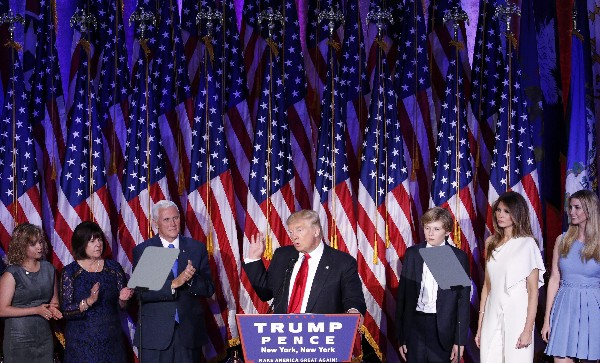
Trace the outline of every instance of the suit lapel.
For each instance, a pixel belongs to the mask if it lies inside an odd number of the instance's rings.
[[[425,248],[426,244],[421,244],[423,245],[418,247],[417,254],[415,261],[415,279],[419,285],[416,287],[420,289],[420,286],[422,281],[423,267],[424,261],[420,253],[420,249]],[[418,294],[420,292],[417,292],[417,296]]]
[[[187,239],[180,235],[179,238],[179,250],[180,250],[177,261],[178,261],[178,274],[179,274],[185,269],[187,265],[187,261],[191,258],[189,258],[189,248]]]
[[[289,301],[290,293],[290,289],[294,286],[294,282],[291,277],[294,266],[293,264],[289,267],[290,269],[288,273],[287,268],[288,268],[286,265],[286,270],[283,272],[289,274],[287,277],[289,280],[287,284],[283,286],[283,290],[280,297],[279,296],[280,301],[277,306],[277,310],[282,309],[280,313],[287,313]],[[290,255],[290,259],[294,257],[297,261],[301,254],[294,249],[292,254]]]
[[[306,313],[310,313],[313,309],[316,302],[322,290],[324,285],[324,281],[327,281],[329,275],[332,267],[332,263],[330,253],[330,246],[324,245],[323,255],[322,256],[316,271],[312,285],[309,293],[309,297],[306,308]]]

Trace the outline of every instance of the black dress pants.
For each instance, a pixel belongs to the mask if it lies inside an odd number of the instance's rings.
[[[439,339],[436,314],[429,314],[420,312],[416,312],[413,320],[411,333],[407,338],[407,363],[450,363],[451,350],[446,350],[441,344]]]

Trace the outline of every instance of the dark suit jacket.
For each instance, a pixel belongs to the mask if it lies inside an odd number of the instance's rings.
[[[426,242],[409,247],[406,251],[400,279],[398,291],[396,316],[397,326],[397,334],[400,345],[405,345],[408,337],[413,329],[413,320],[419,296],[424,262],[418,250],[426,247]],[[453,344],[458,344],[460,336],[460,345],[466,345],[469,325],[470,287],[459,290],[443,290],[438,288],[436,306],[437,325],[440,343],[446,350],[450,350]],[[465,252],[457,248],[450,246],[468,275],[469,267],[468,258]],[[457,323],[460,318],[460,331]]]
[[[324,251],[318,266],[310,292],[306,310],[306,313],[320,314],[343,313],[352,308],[357,309],[363,316],[367,310],[362,289],[362,285],[357,270],[357,261],[348,254],[324,245]],[[299,258],[299,253],[292,245],[276,248],[268,271],[261,260],[245,264],[243,267],[258,297],[263,301],[267,301],[274,297],[273,306],[274,313],[281,314],[287,313],[290,283],[293,287],[293,281],[289,281],[295,261]]]
[[[204,244],[187,237],[179,236],[178,272],[181,273],[186,267],[189,259],[197,271],[192,279],[177,289],[174,296],[171,290],[171,283],[175,277],[170,273],[161,290],[144,292],[138,296],[142,301],[142,317],[141,315],[143,345],[143,349],[165,350],[169,345],[173,336],[175,324],[175,309],[178,312],[182,343],[188,349],[199,349],[207,340],[203,309],[199,297],[210,297],[215,290],[210,271],[207,251]],[[163,247],[158,235],[135,247],[133,251],[134,270],[145,248],[149,246]],[[139,329],[135,329],[135,345],[139,347]]]

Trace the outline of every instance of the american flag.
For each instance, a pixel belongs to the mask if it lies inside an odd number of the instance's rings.
[[[157,112],[159,116],[159,125],[164,148],[167,156],[165,163],[167,170],[167,179],[170,193],[175,203],[185,205],[187,183],[190,173],[189,155],[191,154],[191,120],[194,114],[194,106],[183,47],[178,9],[176,1],[171,0],[163,4],[158,27],[156,52],[153,67],[155,77],[154,81]],[[181,196],[181,201],[174,196]]]
[[[105,233],[111,247],[112,245],[112,232],[108,205],[112,202],[110,196],[107,183],[106,170],[104,159],[103,138],[97,116],[97,100],[90,77],[90,65],[85,43],[80,42],[74,52],[73,56],[80,61],[74,79],[76,92],[73,96],[73,105],[68,114],[68,133],[65,158],[62,169],[58,197],[58,212],[55,218],[55,237],[57,241],[54,247],[57,254],[64,266],[73,260],[72,256],[67,252],[58,248],[66,248],[71,249],[71,239],[74,228],[82,221],[91,220],[96,221]]]
[[[145,38],[144,46],[138,41],[133,41],[132,52],[132,76],[138,72],[137,68],[139,64],[138,59],[145,56],[144,53],[144,47],[151,51],[150,55],[150,59],[156,58],[157,46],[157,37],[158,29],[152,21],[149,21],[144,23],[146,27],[144,36]],[[138,12],[146,12],[151,14],[156,22],[157,22],[160,15],[156,13],[156,2],[148,0],[137,0],[137,5],[133,13]],[[138,22],[134,22],[135,26],[133,32],[136,37],[141,35],[139,31],[141,24]],[[131,21],[130,17],[129,21]]]
[[[6,251],[14,228],[19,224],[26,222],[38,225],[42,225],[42,213],[40,193],[40,177],[37,169],[35,144],[29,117],[27,101],[29,96],[24,83],[22,66],[16,48],[10,46],[10,57],[6,60],[10,65],[4,101],[2,105],[0,120],[0,241],[2,241],[2,248]]]
[[[265,54],[269,53],[264,51],[268,45],[265,40],[268,35],[260,33],[267,27],[266,22],[262,27],[258,20],[258,16],[261,11],[266,10],[273,7],[272,3],[276,0],[264,0],[256,2],[250,1],[245,1],[240,32],[243,43],[243,49],[245,69],[247,80],[247,84],[249,92],[248,97],[248,103],[251,111],[252,119],[255,120],[258,109],[258,100],[260,96],[261,86],[261,82],[263,77],[262,72],[266,61]],[[248,135],[253,135],[253,130],[248,130]]]
[[[108,183],[111,196],[110,211],[111,215],[117,215],[122,197],[122,188],[121,183],[124,166],[124,155],[126,132],[126,121],[129,116],[129,71],[127,63],[127,51],[125,45],[125,37],[121,6],[121,0],[98,2],[98,25],[100,32],[99,62],[98,103],[98,120],[105,140],[104,147],[105,164],[107,168]],[[111,218],[112,230],[116,241],[118,227],[116,218]],[[122,249],[115,243],[112,250],[118,253],[122,253]]]
[[[23,54],[23,70],[25,85],[28,92],[31,92],[31,84],[37,57],[37,48],[39,29],[46,26],[48,11],[52,5],[55,9],[55,1],[49,1],[49,2],[37,0],[25,0],[25,16]],[[0,14],[4,13],[1,9]]]
[[[578,11],[576,24],[581,24],[579,31],[574,30],[571,41],[571,75],[568,108],[569,135],[566,172],[565,191],[565,199],[580,189],[597,190],[597,168],[596,161],[597,155],[596,132],[596,116],[591,89],[592,77],[591,58],[589,52],[585,52],[585,48],[589,48],[589,29],[585,21],[586,16],[580,16]]]
[[[342,10],[341,1],[333,0],[310,0],[308,3],[308,19],[306,25],[306,48],[305,61],[308,85],[307,90],[307,97],[310,116],[314,121],[316,125],[320,125],[320,116],[321,118],[320,106],[327,75],[330,49],[329,40],[329,29],[327,20],[319,22],[318,17],[321,12],[326,12],[330,10]],[[337,24],[332,40],[339,45],[343,34],[343,25]]]
[[[151,209],[155,202],[165,199],[169,199],[170,194],[167,187],[165,161],[166,155],[162,144],[161,131],[159,125],[154,96],[156,88],[152,74],[153,70],[151,61],[142,53],[137,60],[136,72],[132,78],[132,85],[131,110],[127,131],[125,166],[122,183],[123,198],[119,216],[119,243],[126,253],[127,259],[123,258],[119,260],[127,273],[132,273],[132,249],[138,244],[149,238],[153,235],[151,223]]]
[[[199,67],[202,57],[201,39],[198,33],[198,28],[196,20],[199,10],[199,2],[196,0],[182,0],[181,17],[181,34],[184,47],[184,53],[188,67],[187,71],[192,92],[195,98],[198,88]]]
[[[246,86],[246,78],[242,48],[242,41],[239,34],[236,21],[234,0],[227,0],[224,5],[223,12],[225,21],[224,30],[225,34],[223,70],[226,76],[225,85],[226,98],[224,120],[229,159],[236,161],[230,164],[230,170],[233,179],[235,195],[233,196],[235,204],[238,230],[238,240],[243,240],[243,229],[245,225],[246,211],[245,207],[249,193],[248,184],[250,173],[250,161],[253,149],[252,145],[253,135],[249,135],[247,131],[253,129],[250,113],[247,101],[248,93]],[[238,285],[238,307],[251,306],[251,302],[248,289]],[[231,330],[232,337],[237,336],[237,331]],[[235,329],[235,324],[230,327]]]
[[[398,115],[408,156],[407,165],[410,175],[410,193],[414,201],[413,213],[415,217],[420,216],[428,206],[432,171],[431,160],[435,153],[434,135],[436,131],[435,113],[433,107],[428,58],[428,48],[425,19],[421,4],[417,1],[411,0],[398,7],[396,19],[400,24],[396,27],[400,35],[398,39],[398,54],[396,68],[394,76],[395,89],[398,95]]]
[[[367,115],[368,111],[365,97],[369,92],[369,83],[365,74],[366,64],[363,31],[360,15],[358,0],[348,0],[345,7],[344,36],[340,56],[340,63],[338,76],[340,81],[339,88],[340,105],[342,108],[340,118],[345,123],[348,141],[350,145],[347,154],[350,179],[354,195],[358,191],[359,170],[359,156],[362,146],[362,134],[367,121]]]
[[[502,193],[511,190],[522,194],[528,203],[533,233],[539,244],[541,250],[544,250],[542,235],[542,208],[539,189],[538,175],[532,140],[532,130],[527,111],[527,102],[525,96],[525,90],[522,84],[522,74],[516,52],[509,39],[507,43],[508,50],[505,69],[503,73],[500,109],[496,127],[495,141],[490,176],[490,185],[488,197],[489,205],[487,220],[488,228],[493,231],[491,206]]]
[[[239,230],[239,240],[243,239],[242,231],[245,224],[245,208],[248,192],[248,181],[250,170],[250,160],[252,153],[253,125],[247,100],[248,92],[246,85],[246,77],[242,44],[235,16],[235,5],[234,0],[227,0],[223,8],[224,12],[225,24],[224,28],[225,36],[224,46],[225,50],[225,58],[229,61],[224,63],[224,72],[227,78],[226,85],[227,103],[224,121],[226,129],[229,156],[231,160],[236,160],[230,166],[234,183],[236,211]]]
[[[341,104],[340,73],[337,58],[337,51],[333,48],[328,54],[326,65],[328,69],[325,79],[323,97],[321,107],[321,120],[318,143],[316,163],[316,178],[313,196],[313,209],[319,212],[320,218],[325,234],[325,238],[332,247],[347,252],[356,258],[357,254],[356,227],[356,218],[354,208],[354,199],[348,165],[347,150],[352,146],[349,144],[346,123],[341,117],[341,112],[345,105]]]
[[[594,61],[591,65],[592,71],[591,85],[593,85],[592,91],[594,103],[594,108],[596,112],[600,112],[600,48],[600,21],[600,4],[596,1],[589,1],[585,2],[576,2],[578,7],[585,4],[587,7],[587,11],[578,11],[579,16],[583,16],[587,18],[588,24],[589,34],[590,52],[591,56]],[[600,125],[596,131],[596,142],[600,143]],[[596,157],[596,170],[600,169],[600,157]],[[585,16],[584,14],[589,14],[589,16]]]
[[[393,79],[389,72],[383,50],[380,50],[374,76],[374,82],[369,111],[369,117],[363,140],[357,214],[358,268],[362,280],[367,309],[364,321],[364,334],[380,359],[399,362],[398,349],[393,329],[396,303],[395,299],[399,278],[400,256],[404,255],[406,248],[412,245],[415,237],[415,231],[412,218],[408,179],[410,174],[406,165],[404,147],[400,126],[397,117],[397,96],[393,88]]]
[[[283,37],[280,42],[283,53],[282,77],[284,84],[285,95],[286,119],[289,126],[295,170],[295,188],[294,192],[297,205],[300,209],[310,209],[312,205],[312,194],[314,183],[314,154],[317,129],[309,115],[306,101],[307,85],[300,35],[300,29],[297,9],[295,0],[283,0],[282,5],[282,14],[284,18],[284,30]]]
[[[379,53],[382,49],[387,58],[391,73],[392,72],[396,61],[395,55],[397,54],[397,49],[398,45],[394,36],[396,35],[392,23],[388,20],[382,20],[382,35],[380,40],[378,40],[378,32],[377,21],[372,20],[365,19],[369,22],[367,30],[365,45],[367,52],[367,67],[364,71],[366,72],[370,85],[376,82],[374,77],[375,69],[378,65],[379,57]],[[394,9],[393,5],[399,6],[401,3],[390,4],[385,0],[371,0],[369,3],[369,12],[376,12],[379,10],[392,12]],[[392,21],[396,24],[395,18],[394,20],[392,15]],[[384,47],[380,48],[382,44]]]
[[[197,93],[194,122],[192,134],[191,175],[189,184],[186,222],[189,235],[198,240],[206,242],[212,274],[218,280],[215,299],[208,299],[209,309],[212,313],[211,319],[207,323],[210,339],[209,345],[203,350],[207,359],[216,359],[229,346],[239,344],[239,336],[235,319],[239,302],[241,264],[236,224],[233,182],[231,173],[223,120],[226,98],[224,65],[227,61],[227,55],[223,51],[223,27],[219,27],[211,37],[214,57],[212,60],[207,46],[203,48],[204,53],[199,66],[199,89]],[[213,10],[217,10],[215,4],[206,4]]]
[[[433,103],[436,111],[436,119],[440,118],[441,109],[440,106],[444,99],[446,87],[445,82],[451,54],[454,50],[450,43],[453,41],[453,32],[452,25],[443,23],[443,18],[446,13],[456,8],[460,9],[461,4],[461,0],[432,0],[429,2],[428,15],[428,22],[429,60],[429,72],[431,76],[432,96]],[[468,57],[463,57],[462,61],[464,78],[468,83],[470,74],[470,67]],[[461,24],[458,34],[458,41],[467,44],[464,24]]]
[[[471,152],[475,158],[475,173],[474,188],[476,196],[478,223],[476,223],[476,235],[484,240],[490,234],[490,230],[481,231],[485,225],[485,221],[488,210],[489,173],[492,160],[492,150],[495,143],[494,134],[500,106],[501,78],[504,66],[504,60],[499,21],[499,17],[494,16],[497,0],[481,0],[473,57],[471,87],[472,92],[470,102],[479,131],[476,146],[476,150]]]
[[[0,78],[4,83],[3,87],[6,88],[6,83],[8,79],[8,75],[10,70],[10,62],[0,62]],[[3,45],[8,39],[8,24],[4,23],[5,24],[0,24],[0,37]],[[8,47],[0,46],[0,59],[9,59],[11,55],[11,49]],[[9,9],[9,0],[0,0],[0,15],[8,13]]]
[[[43,224],[46,234],[51,237],[50,242],[52,246],[63,242],[59,239],[54,238],[54,217],[57,213],[59,179],[66,150],[65,144],[66,134],[66,119],[65,106],[57,51],[55,43],[57,30],[54,21],[54,9],[47,2],[39,7],[39,21],[36,28],[37,43],[35,65],[31,80],[31,92],[30,103],[31,121],[36,144],[37,166],[43,181],[41,191]],[[69,254],[63,245],[54,249],[51,262],[58,268],[62,266],[60,261],[65,260]],[[67,254],[59,257],[56,251],[62,251]]]
[[[463,75],[463,67],[460,59],[463,53],[455,49],[454,54],[450,54],[449,63],[449,68],[446,73],[446,87],[445,96],[442,104],[437,136],[436,157],[434,164],[434,173],[431,194],[431,206],[439,206],[446,209],[452,213],[455,223],[452,234],[452,239],[455,245],[466,252],[471,262],[479,262],[481,244],[475,234],[474,226],[477,216],[475,206],[475,196],[473,188],[473,162],[472,155],[469,149],[469,138],[470,132],[467,117],[468,102],[465,95],[469,85]],[[475,280],[482,272],[481,266],[471,266],[472,276]],[[465,354],[474,357],[478,352],[467,349]],[[473,298],[471,311],[477,311],[474,304],[479,300]]]
[[[263,71],[264,77],[258,111],[254,139],[249,182],[249,190],[244,232],[244,255],[246,255],[250,237],[259,232],[265,233],[267,239],[266,260],[270,260],[276,248],[290,243],[285,224],[288,216],[295,211],[293,188],[294,182],[294,168],[290,138],[290,132],[284,116],[285,110],[285,97],[284,84],[279,60],[269,49],[268,60]],[[267,304],[259,300],[256,294],[250,294],[251,301],[245,301],[242,295],[241,308],[246,314],[258,311],[264,314],[267,310]],[[242,274],[244,288],[248,291],[252,290],[245,274]]]
[[[87,53],[85,62],[89,64],[90,81],[96,91],[97,84],[96,79],[98,54],[96,52],[96,47],[99,41],[97,32],[94,31],[94,27],[90,22],[81,23],[86,26],[87,31],[83,32],[80,25],[73,27],[73,31],[69,72],[68,88],[66,96],[66,106],[67,112],[73,107],[74,97],[78,90],[76,86],[77,84],[76,75],[80,65],[83,61],[79,57],[83,54],[76,49],[80,46],[80,41],[84,41]],[[85,0],[76,0],[77,7],[73,15],[87,16],[93,17],[94,20],[97,20],[96,11],[96,4]]]

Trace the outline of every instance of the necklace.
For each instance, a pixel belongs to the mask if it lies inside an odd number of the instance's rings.
[[[96,267],[95,272],[97,273],[99,271],[100,267],[100,259],[96,260],[97,264],[96,262]],[[89,267],[88,272],[91,272],[93,267],[94,261],[92,260],[90,264],[90,269]]]
[[[25,274],[28,275],[39,271],[39,263],[37,267],[35,262],[34,262],[32,267],[27,267],[25,263],[24,263],[20,266],[25,270]]]

